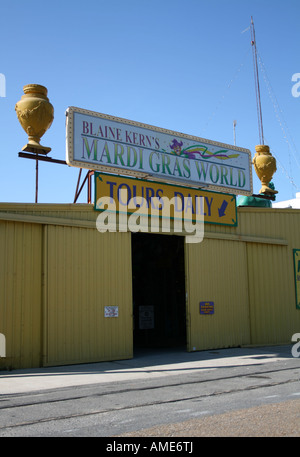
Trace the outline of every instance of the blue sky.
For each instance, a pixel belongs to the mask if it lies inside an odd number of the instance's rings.
[[[35,202],[35,162],[17,156],[28,139],[18,121],[14,107],[23,94],[23,86],[30,83],[44,84],[56,112],[53,123],[40,142],[53,149],[48,156],[65,161],[65,112],[68,106],[75,106],[233,145],[233,120],[237,120],[236,131],[236,145],[255,151],[255,146],[259,141],[250,32],[247,28],[253,15],[259,59],[264,137],[277,161],[277,171],[273,179],[278,194],[277,201],[293,198],[296,191],[300,192],[300,99],[292,96],[292,75],[300,72],[299,50],[300,36],[300,0],[100,0],[73,1],[66,0],[46,2],[12,0],[1,4],[0,51],[0,73],[6,76],[6,97],[0,97],[0,202]],[[79,169],[40,162],[39,169],[39,203],[73,203]],[[253,169],[253,192],[257,194],[261,186]],[[86,188],[84,190],[79,202],[86,202]]]

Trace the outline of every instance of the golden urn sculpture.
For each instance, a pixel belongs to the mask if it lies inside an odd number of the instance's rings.
[[[20,124],[28,135],[28,143],[21,149],[24,151],[46,154],[51,150],[51,148],[43,146],[39,143],[41,138],[52,124],[54,117],[54,109],[47,96],[47,88],[41,85],[35,84],[28,84],[23,87],[24,94],[19,102],[16,103],[15,110]]]
[[[255,148],[256,152],[252,162],[256,173],[261,182],[262,187],[259,192],[266,195],[272,195],[278,193],[277,191],[269,187],[269,184],[273,176],[277,169],[276,164],[276,160],[270,152],[269,146],[265,145],[256,145]]]

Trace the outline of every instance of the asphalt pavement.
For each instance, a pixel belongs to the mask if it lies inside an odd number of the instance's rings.
[[[157,350],[142,350],[137,352],[132,359],[114,361],[41,368],[23,369],[8,371],[0,371],[0,395],[18,394],[22,393],[103,383],[118,382],[134,380],[152,380],[184,373],[191,373],[199,371],[206,372],[213,372],[220,367],[239,367],[263,364],[270,364],[291,359],[297,364],[300,359],[295,359],[291,354],[292,345],[246,347],[222,349],[194,352],[187,352],[181,349]]]

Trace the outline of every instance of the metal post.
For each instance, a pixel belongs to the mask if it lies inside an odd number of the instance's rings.
[[[38,201],[38,153],[36,153],[36,182],[35,199],[35,203],[39,202]]]
[[[82,168],[80,168],[79,174],[77,182],[76,190],[75,193],[74,202],[75,204],[78,197],[78,190],[81,176],[82,170]]]
[[[94,173],[94,171],[90,170],[89,169],[88,176],[88,203],[91,203],[92,198],[91,197],[91,178]]]
[[[256,97],[257,105],[258,123],[259,131],[260,145],[264,145],[263,123],[262,118],[261,100],[260,96],[260,92],[259,77],[258,72],[257,55],[257,51],[255,33],[253,18],[251,16],[251,44],[253,47],[253,55],[254,73],[255,85]]]

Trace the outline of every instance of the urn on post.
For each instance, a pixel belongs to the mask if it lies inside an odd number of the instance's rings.
[[[270,187],[269,184],[277,168],[276,165],[276,160],[270,152],[269,146],[265,145],[256,145],[255,148],[256,152],[252,162],[257,175],[261,182],[262,186],[259,193],[266,195],[273,195],[279,192]]]
[[[47,154],[51,149],[51,148],[40,145],[40,139],[50,127],[54,118],[54,109],[47,96],[47,88],[41,85],[35,84],[28,84],[23,87],[24,94],[19,102],[16,103],[15,110],[19,121],[28,136],[28,142],[22,149],[23,151],[32,152],[39,154]]]

